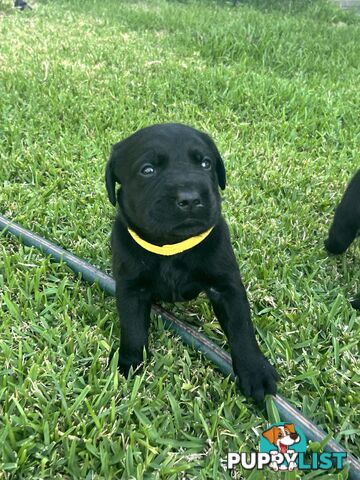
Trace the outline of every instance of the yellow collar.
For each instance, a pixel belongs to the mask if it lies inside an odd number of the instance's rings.
[[[132,230],[128,228],[129,233],[136,243],[137,243],[146,250],[156,254],[165,256],[169,256],[181,253],[192,248],[200,243],[210,234],[214,227],[212,227],[204,232],[196,236],[191,237],[185,240],[178,243],[165,245],[161,246],[154,245],[142,239]]]

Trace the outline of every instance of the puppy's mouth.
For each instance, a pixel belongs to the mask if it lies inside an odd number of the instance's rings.
[[[279,442],[280,449],[281,453],[286,453],[288,449],[288,445],[282,444],[284,443]]]
[[[201,220],[194,218],[186,218],[177,224],[171,229],[176,232],[183,231],[190,229],[200,229],[200,230],[206,227],[206,223],[202,220]]]
[[[184,220],[175,228],[180,228],[184,226],[189,227],[200,226],[204,224],[204,222],[199,220],[200,219],[192,218],[188,218]]]

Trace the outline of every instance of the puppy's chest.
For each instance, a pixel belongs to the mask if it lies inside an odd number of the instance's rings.
[[[201,289],[200,285],[196,278],[195,272],[190,269],[184,264],[173,259],[164,259],[159,263],[152,288],[156,299],[159,300],[172,302],[189,300],[195,297],[200,293]]]

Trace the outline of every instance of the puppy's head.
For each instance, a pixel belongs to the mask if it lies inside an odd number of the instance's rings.
[[[289,446],[299,442],[300,438],[296,431],[294,424],[285,424],[282,426],[275,426],[269,429],[262,434],[268,441],[278,447],[279,451],[286,452]]]
[[[149,239],[172,243],[204,231],[216,223],[220,215],[220,200],[218,185],[224,190],[226,181],[224,165],[216,146],[209,136],[185,125],[177,124],[163,124],[148,127],[140,130],[124,140],[114,145],[106,169],[106,186],[110,202],[115,206],[117,198],[122,214],[130,226]],[[122,184],[116,196],[116,183]]]

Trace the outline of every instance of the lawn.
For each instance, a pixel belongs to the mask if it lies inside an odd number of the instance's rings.
[[[246,286],[261,348],[282,375],[278,391],[351,452],[359,456],[359,364],[358,360],[359,318],[347,300],[360,290],[359,266],[360,242],[355,243],[343,257],[329,257],[322,247],[336,206],[351,175],[359,168],[360,60],[360,18],[323,1],[245,1],[235,7],[227,2],[146,0],[116,2],[108,0],[32,1],[33,11],[14,12],[11,1],[2,1],[0,10],[0,212],[108,272],[111,264],[109,237],[115,211],[107,199],[103,174],[111,145],[143,126],[159,122],[178,121],[208,132],[215,140],[227,166],[228,185],[223,194],[223,212],[230,226],[232,241]],[[35,250],[22,246],[16,239],[0,234],[0,478],[33,479],[208,479],[230,478],[220,466],[228,451],[257,451],[261,432],[266,428],[266,411],[254,408],[211,364],[164,329],[160,319],[153,318],[150,343],[152,355],[142,373],[125,381],[116,371],[116,358],[107,366],[110,351],[118,346],[120,333],[114,299],[104,295],[97,287],[83,283],[62,264],[54,264]],[[195,301],[170,307],[222,346],[226,342],[204,296]]]

